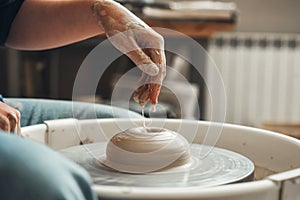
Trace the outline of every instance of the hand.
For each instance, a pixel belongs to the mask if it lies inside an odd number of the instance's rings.
[[[20,112],[15,109],[2,102],[0,102],[0,129],[7,132],[18,133],[16,134],[21,135],[20,121],[21,117]]]
[[[114,1],[106,0],[100,0],[95,3],[93,9],[100,25],[104,30],[108,38],[114,46],[124,53],[144,72],[140,81],[145,84],[137,89],[134,95],[134,99],[143,106],[150,100],[153,105],[157,104],[157,99],[160,91],[161,85],[166,73],[166,62],[164,50],[164,41],[162,36],[157,33],[136,16],[134,15],[124,7]]]

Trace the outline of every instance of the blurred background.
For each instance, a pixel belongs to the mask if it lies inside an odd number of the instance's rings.
[[[156,113],[147,112],[145,116],[210,120],[212,106],[206,84],[211,84],[217,90],[223,89],[218,85],[214,85],[216,77],[211,69],[214,64],[218,67],[224,84],[227,100],[226,122],[269,129],[300,137],[300,11],[300,0],[265,0],[199,1],[187,0],[183,1],[147,0],[118,0],[125,6],[144,20],[152,27],[162,27],[179,31],[191,37],[204,47],[214,62],[210,62],[185,44],[185,40],[163,33],[166,39],[176,45],[179,50],[185,54],[197,59],[208,79],[207,83],[188,61],[171,52],[167,52],[167,64],[185,77],[190,83],[188,90],[185,84],[178,81],[178,74],[170,72],[166,79],[167,83],[177,89],[172,91],[164,86],[159,99],[160,105]],[[101,41],[105,40],[105,36],[98,36],[87,40],[60,48],[43,51],[18,51],[11,49],[0,48],[0,94],[6,97],[19,97],[61,99],[70,100],[76,75],[81,64],[85,58]],[[101,78],[97,89],[96,102],[100,103],[109,104],[115,83],[123,74],[135,66],[126,56],[121,56],[110,65]],[[94,101],[93,96],[83,95],[75,98],[80,101]],[[136,103],[130,103],[130,109],[140,112],[141,108]],[[130,91],[131,84],[124,88],[124,92]],[[120,106],[124,104],[121,99]]]

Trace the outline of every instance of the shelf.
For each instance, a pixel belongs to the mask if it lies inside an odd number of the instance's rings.
[[[210,38],[214,33],[218,32],[222,32],[233,31],[235,27],[235,23],[231,22],[213,21],[203,21],[191,20],[187,21],[181,20],[150,20],[144,19],[144,20],[149,26],[154,27],[160,27],[177,31],[182,33],[188,36],[196,38]],[[162,35],[167,36],[172,36],[172,32],[167,31],[169,32],[160,32]]]

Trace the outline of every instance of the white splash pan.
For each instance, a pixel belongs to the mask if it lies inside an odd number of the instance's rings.
[[[221,134],[217,141],[215,146],[233,151],[243,155],[252,160],[256,166],[255,181],[231,184],[207,188],[199,188],[195,187],[187,189],[171,188],[114,187],[110,186],[102,186],[94,185],[93,189],[102,199],[172,199],[241,200],[293,200],[300,199],[300,141],[291,137],[265,130],[229,124],[222,124]],[[83,139],[87,137],[95,142],[107,141],[111,137],[122,130],[143,124],[141,119],[112,119],[84,120],[67,119],[59,120],[47,121],[43,124],[26,127],[22,128],[23,133],[32,140],[46,144],[57,150],[73,146],[78,145],[81,137]],[[193,143],[204,143],[208,128],[217,129],[221,126],[221,124],[199,121],[191,121],[168,119],[152,119],[146,123],[151,125],[149,126],[164,127],[179,132],[190,140],[193,138]],[[214,138],[210,143],[214,143]]]

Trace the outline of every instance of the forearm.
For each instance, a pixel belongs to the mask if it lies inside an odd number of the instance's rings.
[[[98,25],[97,20],[94,15],[91,8],[96,0],[25,0],[12,24],[8,38],[6,42],[6,46],[19,49],[32,50],[37,50],[53,48],[65,45],[92,37],[103,33],[103,30]]]

